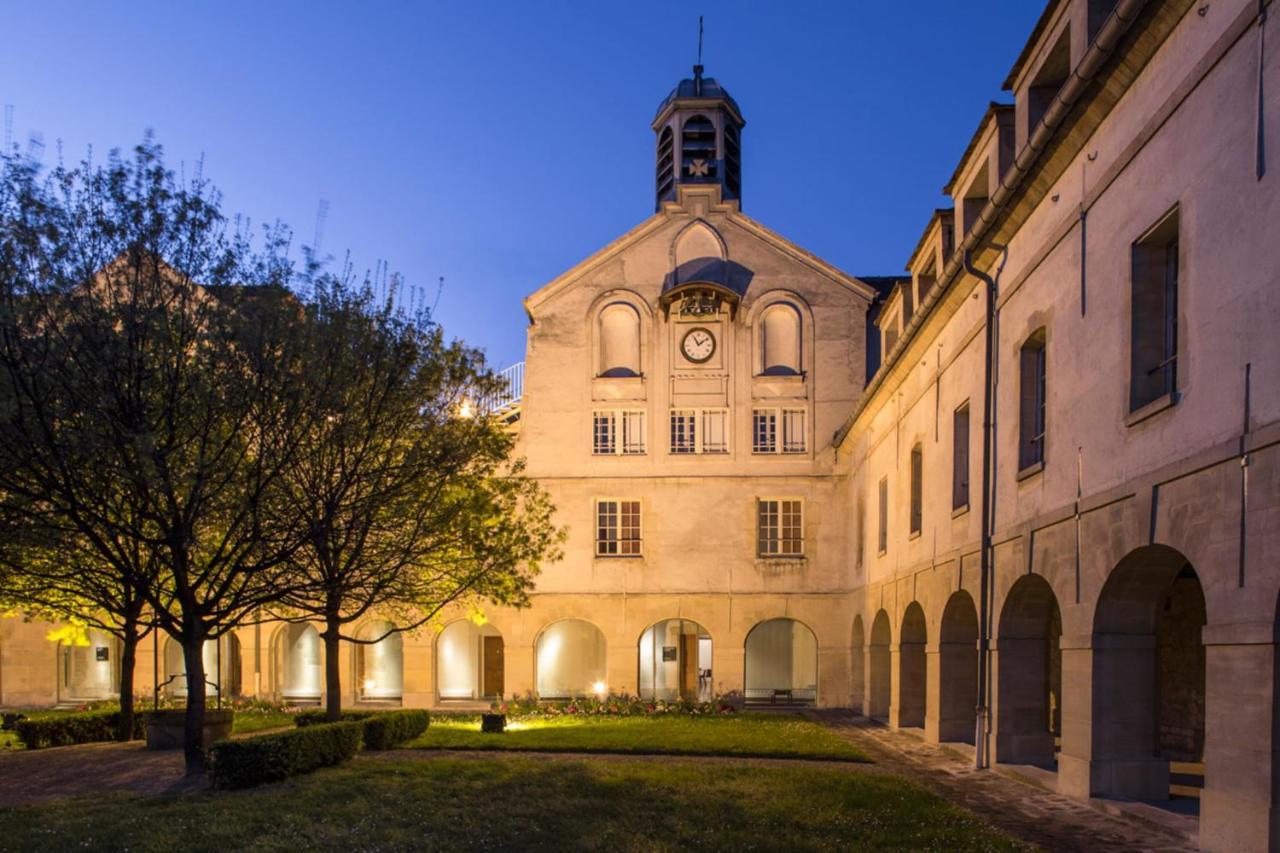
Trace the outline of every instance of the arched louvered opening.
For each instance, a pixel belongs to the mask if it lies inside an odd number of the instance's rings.
[[[725,130],[725,183],[731,197],[740,197],[741,193],[740,177],[741,171],[740,137],[738,128],[730,123],[726,123]]]
[[[765,375],[798,375],[801,371],[801,359],[800,344],[801,340],[800,315],[792,305],[780,303],[767,308],[761,320],[761,341],[762,357],[761,372]]]
[[[658,140],[656,174],[657,196],[659,200],[666,198],[674,186],[674,140],[671,127],[663,128]]]
[[[599,364],[598,375],[606,377],[632,377],[640,375],[640,317],[635,308],[624,303],[614,303],[604,307],[599,316]]]
[[[684,124],[682,131],[682,174],[686,180],[713,180],[717,179],[716,146],[716,133],[714,125],[706,116],[696,115],[688,119]]]

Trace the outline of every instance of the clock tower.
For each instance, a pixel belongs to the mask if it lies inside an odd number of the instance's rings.
[[[702,65],[694,65],[692,78],[683,79],[661,103],[652,124],[656,137],[656,209],[661,210],[663,202],[676,199],[678,184],[714,184],[720,186],[722,200],[741,201],[741,131],[745,123],[736,103],[714,78],[704,77]]]

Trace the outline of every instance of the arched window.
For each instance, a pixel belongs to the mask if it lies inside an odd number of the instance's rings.
[[[282,627],[276,636],[275,659],[277,678],[277,691],[284,700],[318,701],[322,695],[324,684],[321,641],[317,629],[310,624],[291,624]]]
[[[786,618],[777,618],[758,623],[746,637],[744,666],[745,696],[748,702],[771,704],[812,704],[816,701],[817,645],[815,636],[808,627],[797,621]]]
[[[61,644],[62,668],[61,698],[76,700],[103,700],[118,695],[119,679],[119,641],[103,632],[89,629],[84,644],[68,643]]]
[[[582,620],[568,619],[551,624],[539,635],[536,645],[536,688],[539,699],[579,697],[607,692],[606,675],[606,641],[603,633],[595,626]]]
[[[641,637],[639,645],[639,696],[644,699],[674,700],[680,698],[709,702],[712,695],[712,642],[709,633],[696,622],[683,619],[666,619],[647,628]]]
[[[801,371],[801,318],[794,306],[784,303],[779,303],[766,308],[760,322],[760,336],[762,356],[761,371],[763,375],[798,375]]]
[[[383,620],[364,625],[358,634],[359,639],[372,642],[357,644],[355,651],[357,696],[362,700],[384,701],[401,699],[403,691],[403,642],[401,633],[390,632],[393,626]]]
[[[674,184],[674,142],[671,127],[666,127],[659,136],[657,151],[657,164],[656,171],[657,195],[659,200],[663,199],[672,189]]]
[[[714,180],[718,177],[716,166],[716,132],[713,122],[704,115],[697,115],[689,118],[684,124],[682,132],[682,175],[685,180]]]
[[[634,377],[640,375],[640,317],[635,308],[625,303],[612,303],[604,308],[599,314],[599,352],[600,356],[599,375],[606,377]]]
[[[437,676],[437,692],[441,700],[469,700],[498,697],[504,695],[504,641],[500,632],[491,624],[476,625],[471,619],[462,619],[449,624],[440,634],[436,644]]]

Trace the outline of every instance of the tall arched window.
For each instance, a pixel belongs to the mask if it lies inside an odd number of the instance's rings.
[[[591,623],[575,619],[566,619],[549,625],[539,636],[536,642],[536,689],[540,699],[578,697],[607,692],[606,677],[606,641],[603,633]]]
[[[403,642],[401,633],[392,632],[392,625],[384,620],[366,624],[358,633],[360,640],[373,641],[357,644],[354,650],[356,669],[356,688],[358,697],[362,700],[397,700],[403,697]]]
[[[697,115],[689,118],[684,124],[682,131],[682,174],[687,181],[699,179],[714,180],[718,177],[716,167],[716,132],[713,122],[704,115]]]
[[[760,336],[762,356],[761,371],[763,375],[798,375],[801,371],[801,317],[795,307],[786,303],[779,303],[766,308],[760,322]]]
[[[614,303],[605,307],[599,314],[599,375],[606,377],[632,377],[640,375],[640,317],[635,308],[625,303]]]

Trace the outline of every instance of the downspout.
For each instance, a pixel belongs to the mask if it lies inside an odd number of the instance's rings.
[[[975,709],[975,767],[980,770],[989,766],[988,743],[990,708],[990,624],[992,564],[992,459],[994,420],[994,332],[998,279],[1007,257],[1007,247],[1003,252],[994,278],[972,266],[972,252],[966,248],[963,255],[964,270],[984,283],[985,294],[983,416],[979,620],[977,705]]]

